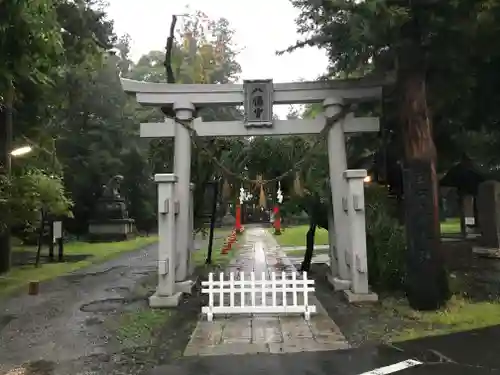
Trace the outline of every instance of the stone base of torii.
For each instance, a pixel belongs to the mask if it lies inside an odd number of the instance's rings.
[[[318,134],[328,124],[334,122],[328,131],[327,141],[333,210],[329,220],[331,237],[330,246],[331,273],[328,278],[336,290],[342,290],[350,302],[377,301],[377,295],[371,292],[368,283],[364,196],[364,180],[367,170],[347,170],[345,133],[379,132],[379,119],[371,117],[356,117],[352,114],[339,120],[335,119],[347,103],[378,100],[382,93],[381,82],[368,79],[342,80],[273,84],[269,81],[249,81],[242,85],[232,84],[171,84],[140,82],[122,78],[122,86],[127,93],[134,94],[139,104],[173,108],[176,119],[165,118],[165,122],[141,124],[141,137],[150,138],[175,137],[174,174],[155,175],[158,186],[158,215],[159,231],[158,286],[156,294],[149,299],[152,307],[171,306],[177,304],[182,294],[190,291],[194,283],[189,277],[192,268],[191,253],[193,249],[192,230],[192,211],[190,187],[191,145],[190,127],[199,137],[232,136],[257,136]],[[272,120],[272,104],[301,104],[306,103],[322,103],[324,112],[313,119]],[[195,118],[196,108],[211,106],[235,106],[245,104],[246,121],[215,121],[206,123],[200,118]],[[260,100],[258,104],[267,106],[264,112],[269,117],[260,122],[247,117],[252,113],[250,94],[255,91],[255,84],[270,102]]]

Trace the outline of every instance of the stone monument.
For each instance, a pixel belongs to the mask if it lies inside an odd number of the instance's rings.
[[[124,177],[118,175],[111,178],[105,186],[104,184],[102,195],[97,201],[94,212],[94,219],[89,222],[89,236],[91,241],[96,242],[102,242],[123,241],[128,239],[135,233],[134,220],[128,217],[128,213],[124,199],[120,196],[119,187]]]

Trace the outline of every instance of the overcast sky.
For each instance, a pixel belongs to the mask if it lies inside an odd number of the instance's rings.
[[[249,1],[219,0],[109,0],[108,15],[115,23],[115,30],[118,35],[128,33],[132,39],[132,57],[135,61],[144,53],[154,50],[163,50],[168,32],[172,14],[186,13],[186,5],[192,10],[202,10],[212,19],[224,17],[229,20],[231,26],[235,31],[235,43],[242,51],[238,57],[238,61],[242,67],[241,79],[266,79],[271,78],[276,82],[296,81],[300,79],[313,80],[326,71],[327,59],[324,52],[314,48],[303,49],[283,56],[276,56],[274,51],[286,48],[300,38],[296,31],[295,19],[299,12],[286,0],[255,0]]]

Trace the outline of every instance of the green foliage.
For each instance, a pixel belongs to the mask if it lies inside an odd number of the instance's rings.
[[[138,346],[141,345],[150,345],[154,339],[154,334],[162,329],[171,317],[175,314],[175,310],[157,310],[148,309],[124,313],[119,317],[118,322],[114,321],[112,322],[118,324],[118,328],[116,334],[116,339],[121,343],[133,343]]]
[[[491,42],[499,32],[500,2],[496,0],[456,1],[417,1],[379,0],[353,1],[347,0],[312,1],[307,0],[291,0],[292,4],[300,10],[300,15],[297,19],[297,29],[305,37],[287,50],[313,45],[324,49],[331,60],[327,76],[336,78],[357,77],[370,74],[398,78],[405,55],[405,47],[412,42],[403,31],[409,25],[418,24],[420,45],[412,49],[423,48],[425,61],[427,101],[431,109],[434,139],[438,153],[438,169],[445,170],[457,160],[464,151],[476,158],[478,162],[495,170],[500,158],[497,120],[499,116],[498,96],[500,49],[491,48]],[[382,123],[390,156],[399,159],[402,155],[400,100],[401,92],[388,85],[384,91],[386,97]]]
[[[102,173],[96,166],[102,167],[106,158],[112,165],[115,161],[116,140],[122,138],[118,128],[124,112],[122,108],[125,102],[115,68],[106,63],[104,52],[111,47],[114,37],[111,22],[107,21],[99,0],[37,0],[33,1],[5,1],[0,4],[0,55],[6,57],[0,63],[0,104],[7,80],[14,80],[15,93],[13,134],[15,143],[24,144],[28,141],[36,145],[38,153],[15,161],[13,165],[14,175],[19,176],[32,169],[42,169],[64,177],[64,185],[72,199],[77,220],[83,218],[79,213],[89,211],[93,197],[92,183],[100,188],[100,181],[94,176]],[[11,213],[13,217],[24,217],[23,205],[16,205]],[[107,136],[98,132],[107,129],[115,132]],[[102,141],[100,145],[91,144],[97,140]],[[31,185],[31,181],[25,185],[26,190]],[[111,153],[98,152],[102,149]],[[74,182],[82,182],[80,187]],[[110,145],[109,139],[115,139]],[[96,169],[93,175],[91,169]],[[90,161],[88,155],[93,157]]]
[[[302,189],[307,198],[297,195],[293,188],[296,175],[292,173],[282,180],[281,186],[285,193],[285,199],[284,203],[286,212],[292,214],[304,210],[310,214],[313,205],[319,205],[330,200],[330,186],[328,152],[326,139],[321,139],[319,135],[309,136],[261,137],[252,140],[249,150],[249,171],[251,175],[263,174],[265,178],[271,178],[282,174],[291,169],[299,174]],[[361,134],[347,137],[346,144],[347,163],[349,168],[363,168],[370,163],[380,143],[376,134]],[[315,118],[322,110],[320,105],[307,105],[302,114],[291,108],[288,118]],[[324,223],[326,218],[319,220]]]
[[[177,83],[183,84],[196,83],[226,83],[235,81],[241,69],[235,58],[237,54],[232,44],[232,31],[226,19],[210,20],[201,12],[196,12],[182,20],[181,30],[175,41],[172,56],[172,67]],[[129,46],[130,40],[128,36],[121,37],[117,46],[120,57],[118,65],[122,76],[131,79],[152,82],[166,82],[164,62],[166,54],[162,51],[152,51],[142,56],[136,64],[128,59]],[[222,174],[209,157],[198,147],[192,147],[192,158],[191,181],[195,184],[194,197],[195,228],[203,227],[205,220],[203,209],[206,204],[206,183],[213,180]],[[241,152],[249,143],[245,140],[222,138],[197,139],[197,144],[219,159],[233,171],[243,171],[246,154]],[[173,171],[173,158],[174,152],[173,139],[151,140],[147,157],[149,161],[148,168],[152,173],[167,173]],[[200,110],[199,114],[205,121],[224,120],[233,120],[241,118],[241,112],[234,108],[208,108]],[[134,109],[137,122],[154,122],[163,121],[164,116],[158,109],[144,108],[137,105]],[[143,204],[141,217],[146,217],[146,205]],[[130,212],[138,212],[136,208],[131,207]],[[150,208],[154,210],[157,204],[153,203]]]
[[[406,246],[404,227],[398,223],[391,211],[391,205],[385,188],[376,185],[365,188],[366,221],[367,241],[367,255],[369,275],[369,283],[374,287],[383,290],[402,290],[405,278]]]
[[[130,37],[126,35],[116,40],[112,22],[107,18],[104,1],[98,0],[47,0],[19,1],[8,0],[0,2],[0,104],[4,104],[6,88],[14,87],[13,120],[13,145],[33,144],[36,152],[13,161],[12,178],[0,177],[0,209],[7,214],[0,216],[0,231],[10,224],[14,231],[37,228],[41,207],[46,207],[54,214],[73,214],[74,219],[65,221],[65,230],[80,236],[86,233],[89,219],[93,218],[96,201],[102,193],[102,185],[118,173],[124,176],[121,193],[126,200],[130,216],[136,220],[138,229],[148,231],[156,228],[156,188],[151,174],[173,171],[173,141],[168,139],[149,142],[139,138],[139,123],[163,121],[164,116],[158,108],[142,108],[122,91],[119,77],[156,82],[165,81],[163,52],[151,51],[134,64],[130,58]],[[225,83],[235,81],[241,69],[236,60],[237,51],[232,44],[232,32],[226,19],[210,20],[200,11],[184,18],[174,51],[174,70],[179,83]],[[193,181],[195,185],[195,207],[202,207],[205,183],[218,174],[211,160],[195,149],[193,153]],[[235,158],[227,153],[238,140],[222,139],[208,139],[200,141],[218,157],[231,161]],[[199,115],[208,120],[229,120],[241,117],[241,112],[233,108],[200,111]],[[107,53],[114,45],[116,54]]]
[[[125,167],[123,158],[127,153],[129,149],[134,147],[139,140],[133,119],[133,109],[128,106],[127,99],[121,88],[116,68],[111,61],[106,61],[103,65],[97,66],[93,74],[85,80],[77,78],[74,84],[69,85],[69,99],[64,108],[60,113],[62,128],[58,133],[57,151],[59,160],[63,163],[64,181],[75,203],[74,210],[75,221],[72,223],[71,230],[81,234],[86,232],[88,220],[92,218],[96,200],[102,192],[102,186],[113,176],[121,173]]]
[[[53,66],[54,62],[58,60],[62,51],[61,27],[58,21],[56,9],[59,1],[53,0],[5,0],[0,3],[0,57],[0,97],[10,82],[16,82],[19,78],[44,83],[49,79],[49,73]]]
[[[134,218],[136,227],[140,231],[144,231],[148,232],[156,227],[156,185],[153,180],[150,166],[145,156],[145,152],[136,147],[129,150],[122,155],[123,164],[122,173],[124,180],[121,186],[121,192],[126,199],[128,209],[130,217]]]
[[[37,227],[40,219],[40,213],[43,209],[45,213],[58,216],[70,216],[72,203],[66,195],[65,189],[62,181],[59,177],[47,175],[44,171],[34,169],[22,175],[18,176],[15,175],[8,179],[4,176],[0,181],[0,211],[12,213],[8,216],[2,216],[1,226],[9,225],[15,227],[20,227],[31,230]]]

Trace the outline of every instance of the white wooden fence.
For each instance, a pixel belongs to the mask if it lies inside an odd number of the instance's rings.
[[[224,273],[219,273],[219,280],[214,280],[214,276],[211,272],[207,281],[202,281],[202,293],[208,294],[209,299],[208,306],[202,306],[202,313],[206,314],[208,320],[212,322],[214,314],[243,314],[276,313],[280,314],[295,313],[304,314],[306,320],[310,320],[310,314],[316,312],[316,306],[309,304],[308,292],[314,292],[314,280],[308,279],[305,271],[299,279],[296,272],[287,275],[284,271],[281,275],[272,272],[270,279],[266,279],[266,273],[262,273],[260,279],[256,279],[254,271],[245,277],[245,273],[238,273],[237,278],[232,271],[228,280],[224,278]]]

